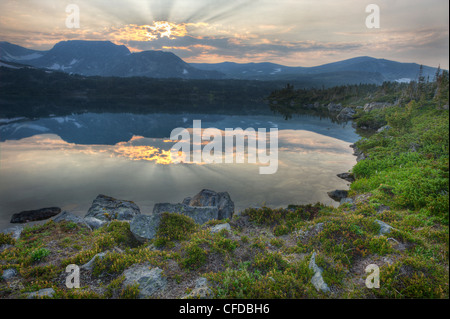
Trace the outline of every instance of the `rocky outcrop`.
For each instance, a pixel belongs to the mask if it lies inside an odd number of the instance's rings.
[[[177,204],[163,203],[154,204],[153,215],[159,215],[165,212],[172,213],[182,214],[186,216],[191,217],[195,222],[199,224],[203,224],[210,220],[219,220],[219,211],[218,207],[209,206],[205,207],[195,207],[179,203]]]
[[[154,215],[166,212],[182,214],[193,218],[196,223],[201,224],[214,219],[216,220],[231,219],[234,213],[234,203],[227,192],[217,192],[210,190],[204,189],[193,197],[188,197],[184,199],[182,203],[175,204],[165,203],[161,203],[155,204],[153,211]]]
[[[234,211],[234,202],[232,201],[228,192],[220,192],[218,193],[214,191],[206,189],[205,188],[187,202],[187,197],[183,202],[190,206],[197,207],[218,207],[218,219],[220,220],[229,218],[230,219],[232,218]]]
[[[94,269],[96,261],[104,258],[107,252],[103,252],[97,254],[88,262],[80,267],[80,269],[85,269],[83,270],[91,271]]]
[[[182,298],[183,299],[210,299],[214,297],[213,291],[209,288],[207,279],[203,277],[200,277],[200,278],[196,280],[196,284],[194,289],[187,295]]]
[[[327,108],[329,112],[336,113],[341,112],[343,108],[342,105],[343,104],[338,103],[340,104],[336,104],[332,102],[328,104]]]
[[[88,227],[86,228],[92,229],[84,219],[69,212],[65,211],[64,211],[56,217],[52,219],[53,221],[58,223],[63,221],[70,222],[74,223],[83,227]]]
[[[139,242],[144,243],[152,239],[156,236],[157,230],[160,224],[161,214],[155,214],[151,215],[136,215],[130,223],[130,230],[134,236]]]
[[[230,232],[231,232],[231,227],[229,223],[224,223],[226,224],[220,224],[215,226],[211,228],[210,232],[213,233],[218,233],[224,229]]]
[[[348,191],[344,190],[333,190],[335,191],[327,192],[327,193],[329,197],[338,202],[340,202],[343,198],[347,198],[348,196]]]
[[[113,220],[126,221],[130,221],[136,216],[141,214],[139,208],[136,204],[131,201],[114,199],[116,198],[103,195],[98,195],[96,199],[93,201],[92,205],[85,216],[85,220],[91,228],[95,229],[102,226],[104,224]]]
[[[14,268],[8,268],[3,271],[2,278],[3,280],[8,281],[15,277],[18,273],[17,272]]]
[[[324,293],[329,293],[330,291],[329,287],[328,286],[325,282],[322,276],[322,274],[323,270],[319,267],[317,266],[315,262],[316,252],[314,252],[312,256],[308,267],[314,271],[314,275],[311,280],[312,285],[313,284],[317,291],[321,291]]]
[[[11,234],[11,235],[14,240],[18,240],[19,239],[22,232],[24,228],[23,226],[14,226],[0,231],[2,233],[7,234]]]
[[[394,229],[393,227],[389,225],[384,222],[379,220],[375,220],[375,221],[380,227],[379,233],[378,235],[380,236],[385,235],[390,233],[392,229]]]
[[[377,133],[379,133],[387,131],[391,129],[391,126],[387,125],[386,125],[382,127],[377,130]]]
[[[354,182],[355,180],[353,173],[339,173],[341,174],[337,174],[337,178],[338,177],[345,180],[349,182]]]
[[[166,287],[167,283],[167,278],[163,276],[163,272],[159,267],[152,268],[150,264],[144,264],[140,265],[136,265],[132,267],[125,270],[123,274],[126,277],[123,283],[123,287],[130,286],[130,285],[139,284],[139,298],[142,299],[152,297],[156,293],[162,290]]]
[[[364,112],[369,112],[376,109],[385,109],[385,108],[393,106],[393,104],[385,102],[372,102],[364,105]]]
[[[350,147],[353,148],[354,152],[353,155],[357,157],[356,160],[358,162],[367,158],[366,154],[365,154],[360,150],[359,150],[355,144],[351,144]]]
[[[52,298],[55,293],[54,289],[52,288],[45,288],[47,289],[42,289],[38,291],[29,293],[27,295],[27,299],[33,299],[48,298]]]
[[[26,223],[28,222],[44,220],[52,217],[55,216],[61,212],[61,208],[57,207],[51,207],[47,208],[44,208],[36,210],[24,211],[12,215],[10,223]]]
[[[345,108],[341,110],[339,114],[338,113],[337,118],[338,120],[347,121],[353,119],[356,113],[356,112],[353,108],[347,107],[345,107]]]

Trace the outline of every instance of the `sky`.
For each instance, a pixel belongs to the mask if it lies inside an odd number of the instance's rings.
[[[291,66],[314,66],[360,56],[368,56],[404,62],[411,62],[449,69],[449,0],[215,0],[0,0],[0,41],[6,41],[32,49],[47,50],[61,40],[103,40],[125,45],[132,51],[161,50],[173,52],[187,62],[214,63],[229,61],[241,63],[256,62],[270,62]],[[379,8],[379,28],[367,28],[366,19],[374,12],[366,12],[366,6],[376,4]],[[66,12],[67,5],[75,4],[79,9],[79,28],[69,28],[65,20],[73,21],[73,11]]]

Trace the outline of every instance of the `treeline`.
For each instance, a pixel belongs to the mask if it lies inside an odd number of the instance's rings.
[[[425,79],[421,72],[420,73],[417,81],[412,81],[408,83],[385,82],[381,85],[370,84],[348,85],[339,86],[328,88],[295,89],[294,85],[288,83],[284,88],[275,90],[268,96],[269,105],[272,111],[282,114],[287,117],[291,114],[314,108],[315,109],[323,107],[331,103],[340,103],[346,106],[355,107],[370,102],[383,102],[395,104],[403,104],[408,103],[413,100],[417,101],[424,100],[434,100],[440,105],[448,101],[449,89],[449,75],[448,71],[438,69],[433,80]]]
[[[49,114],[57,114],[77,112],[131,112],[135,113],[168,112],[207,112],[235,113],[270,112],[265,99],[274,88],[283,88],[284,82],[268,82],[237,80],[194,80],[172,79],[156,79],[144,77],[132,77],[128,78],[72,75],[60,72],[53,72],[31,68],[15,69],[0,67],[0,116],[4,117],[21,116],[44,116]]]

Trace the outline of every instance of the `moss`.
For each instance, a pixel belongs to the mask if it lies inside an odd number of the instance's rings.
[[[192,244],[185,247],[185,256],[181,262],[180,264],[183,268],[191,270],[194,270],[199,268],[205,264],[207,260],[207,255],[208,255],[207,251],[206,251],[198,245],[194,244]]]
[[[174,241],[180,241],[188,239],[191,234],[198,230],[198,226],[193,219],[187,216],[181,214],[171,213],[163,213],[161,219],[159,227],[156,236],[155,245],[161,247],[165,246]]]

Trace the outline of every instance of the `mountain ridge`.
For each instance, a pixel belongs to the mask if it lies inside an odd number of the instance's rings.
[[[219,63],[188,63],[173,53],[159,50],[152,50],[137,52],[132,52],[124,45],[117,45],[109,41],[96,41],[70,40],[57,42],[50,50],[40,51],[26,48],[7,42],[0,42],[0,60],[5,62],[26,64],[34,67],[88,76],[110,76],[127,77],[142,76],[154,78],[213,79],[271,80],[293,81],[298,80],[304,81],[310,78],[328,85],[369,83],[380,84],[385,81],[407,82],[417,80],[419,73],[420,65],[415,63],[405,63],[366,56],[362,56],[311,67],[292,67],[270,62],[250,63],[223,62]],[[422,73],[425,78],[433,78],[437,69],[433,67],[423,66]]]

